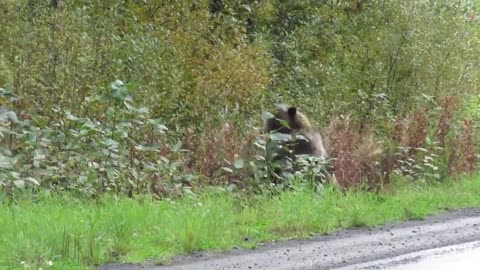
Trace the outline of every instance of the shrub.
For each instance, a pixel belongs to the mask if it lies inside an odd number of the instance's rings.
[[[470,2],[432,1],[282,1],[221,0],[221,5],[211,5],[211,1],[62,1],[53,6],[50,1],[0,0],[0,87],[5,89],[2,104],[10,115],[16,115],[19,121],[2,129],[1,161],[2,185],[7,188],[31,184],[53,189],[72,189],[88,194],[112,191],[130,194],[150,191],[160,195],[179,194],[210,184],[246,186],[245,176],[253,176],[252,186],[262,186],[278,180],[288,186],[299,179],[299,175],[275,175],[268,152],[277,147],[273,141],[262,141],[254,127],[259,124],[261,112],[274,103],[298,104],[322,127],[333,125],[328,134],[339,183],[346,188],[364,183],[371,187],[377,187],[388,181],[390,173],[406,174],[416,181],[423,178],[439,180],[458,173],[471,172],[476,168],[476,132],[479,74],[477,7]],[[292,164],[303,177],[323,171],[322,162],[304,159],[301,164]],[[224,174],[225,167],[242,168],[240,174]],[[114,90],[110,82],[119,79],[125,80]],[[245,171],[251,160],[254,164],[253,175]]]

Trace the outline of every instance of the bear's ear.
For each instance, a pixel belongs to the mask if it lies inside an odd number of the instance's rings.
[[[294,117],[297,113],[297,108],[295,107],[290,107],[287,112],[289,113],[287,114],[291,117]]]

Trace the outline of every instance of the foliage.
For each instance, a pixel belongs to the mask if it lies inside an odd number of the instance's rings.
[[[180,173],[179,168],[182,164],[183,151],[180,144],[170,146],[165,138],[165,134],[168,130],[161,120],[150,118],[150,112],[146,107],[134,107],[132,96],[133,84],[125,84],[117,79],[103,93],[87,98],[83,106],[95,108],[104,107],[104,122],[75,116],[69,110],[53,108],[57,121],[47,123],[39,121],[24,121],[8,130],[8,134],[16,136],[15,145],[9,144],[10,151],[5,151],[2,156],[4,165],[0,172],[2,176],[1,185],[12,191],[13,185],[21,188],[28,184],[40,185],[55,190],[69,190],[89,195],[94,195],[111,191],[127,194],[149,192],[164,192],[189,191],[184,189],[186,183],[195,179],[194,174]],[[170,148],[177,156],[162,157],[158,151],[163,148]]]
[[[321,127],[334,126],[348,117],[352,123],[340,129],[323,129],[335,160],[332,162],[340,186],[358,186],[366,177],[370,186],[382,186],[393,173],[438,180],[477,169],[476,123],[478,119],[479,52],[478,7],[470,1],[40,1],[38,0],[0,1],[0,88],[2,88],[1,120],[14,120],[2,128],[0,167],[2,187],[13,192],[15,187],[76,190],[82,194],[99,195],[101,192],[142,193],[148,191],[158,195],[176,195],[209,184],[244,187],[249,183],[257,188],[278,180],[287,186],[296,179],[323,171],[323,160],[299,159],[303,162],[288,165],[283,177],[269,152],[279,147],[274,140],[263,141],[254,127],[259,125],[261,112],[274,103],[298,104]],[[223,169],[243,160],[246,165],[226,175]],[[291,165],[299,175],[289,176],[288,167]]]

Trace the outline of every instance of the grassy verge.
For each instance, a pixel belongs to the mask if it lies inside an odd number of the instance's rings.
[[[480,176],[426,187],[400,186],[393,192],[378,195],[371,193],[353,193],[343,194],[328,188],[322,195],[303,190],[284,193],[277,197],[260,196],[253,198],[217,191],[208,191],[194,198],[184,198],[174,201],[154,201],[144,198],[135,200],[126,198],[106,197],[98,201],[83,201],[68,197],[61,198],[44,195],[36,202],[26,199],[12,205],[0,204],[0,269],[88,269],[88,265],[99,264],[114,260],[134,262],[152,259],[159,263],[167,261],[173,255],[202,250],[222,250],[237,247],[254,248],[256,243],[276,239],[307,236],[312,233],[327,233],[339,228],[376,225],[390,221],[419,218],[450,208],[480,206]]]

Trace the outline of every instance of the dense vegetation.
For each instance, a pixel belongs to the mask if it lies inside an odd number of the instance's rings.
[[[337,180],[342,187],[349,187],[366,179],[369,187],[380,187],[394,175],[407,175],[411,179],[441,180],[450,175],[474,171],[476,167],[475,127],[479,73],[479,35],[476,3],[444,1],[279,1],[230,1],[226,0],[200,1],[74,1],[6,0],[0,2],[0,84],[3,103],[2,120],[12,120],[12,125],[2,127],[0,186],[11,195],[19,188],[44,187],[53,190],[72,190],[85,195],[96,195],[111,191],[127,194],[152,192],[158,195],[172,195],[211,184],[219,184],[230,188],[268,185],[269,174],[255,173],[254,179],[244,177],[246,167],[262,171],[269,147],[258,134],[262,112],[274,109],[273,103],[297,104],[320,126],[327,139]]]
[[[478,178],[454,182],[460,175],[477,171],[480,65],[479,3],[475,1],[325,0],[191,0],[1,0],[0,5],[0,205],[0,267],[65,269],[118,260],[141,260],[206,249],[220,249],[252,245],[260,241],[329,231],[335,228],[377,224],[390,220],[421,217],[445,207],[478,206]],[[275,136],[261,134],[262,121],[280,102],[299,106],[321,130],[332,159],[299,158],[296,173],[275,174],[272,151],[279,146]],[[340,187],[323,184],[326,165]],[[357,192],[350,187],[366,187],[369,192]],[[204,229],[220,227],[221,233]],[[244,244],[245,236],[253,241]]]
[[[299,105],[319,125],[326,136],[339,183],[346,188],[367,178],[377,186],[394,173],[439,180],[450,174],[474,170],[476,164],[474,128],[472,119],[476,120],[476,96],[479,74],[477,10],[473,3],[461,4],[448,1],[422,1],[406,3],[402,1],[135,1],[7,1],[0,2],[0,84],[4,106],[1,119],[16,122],[3,128],[1,186],[12,192],[17,188],[41,186],[51,189],[72,189],[84,194],[96,195],[110,190],[130,194],[151,191],[159,195],[175,193],[213,183],[244,187],[246,178],[238,170],[228,176],[230,162],[236,169],[245,167],[242,158],[249,160],[256,151],[253,145],[259,146],[261,154],[268,150],[254,128],[260,126],[261,111],[273,109],[273,103],[287,103]],[[255,184],[265,183],[265,173],[255,178]],[[255,162],[256,170],[266,163]]]

